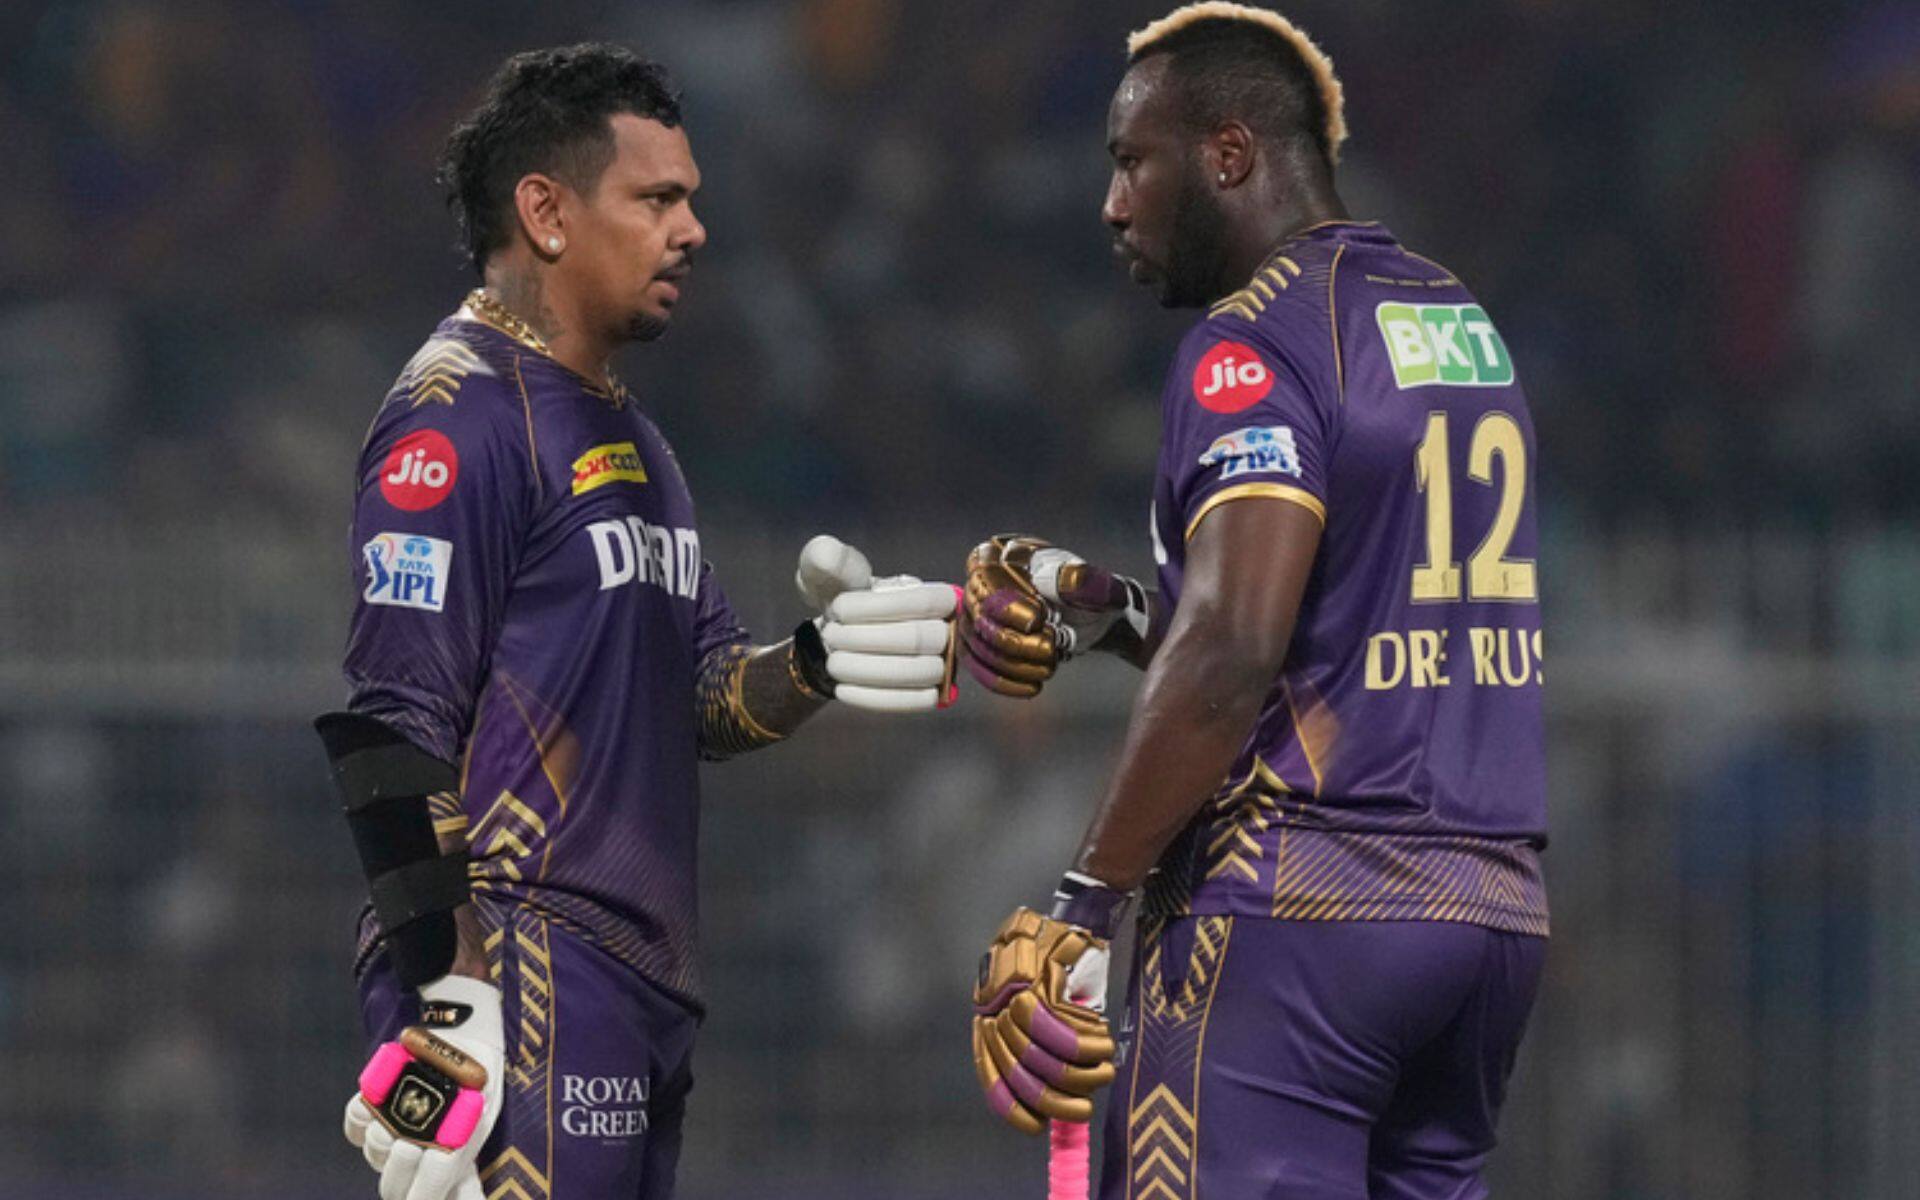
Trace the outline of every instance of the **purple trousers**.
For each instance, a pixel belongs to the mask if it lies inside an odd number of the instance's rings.
[[[692,1086],[690,1059],[697,1018],[691,1011],[591,944],[523,908],[488,903],[488,955],[502,993],[507,1075],[501,1115],[477,1162],[487,1197],[508,1200],[662,1200],[673,1192],[687,1092]],[[383,953],[373,958],[358,984],[370,1052],[418,1017],[417,995],[399,988]]]
[[[1307,922],[1224,916],[1143,918],[1122,1034],[1123,1058],[1107,1113],[1099,1195],[1104,1200],[1475,1200],[1488,1194],[1480,1170],[1495,1143],[1496,1119],[1537,988],[1546,940],[1445,922]]]

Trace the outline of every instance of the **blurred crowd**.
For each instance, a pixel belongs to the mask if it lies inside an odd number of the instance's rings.
[[[1039,504],[1069,525],[1139,523],[1157,426],[1152,397],[1185,314],[1162,314],[1115,269],[1096,213],[1105,182],[1102,121],[1126,34],[1168,2],[853,0],[496,3],[481,9],[354,0],[28,0],[0,11],[0,131],[13,177],[0,206],[0,503],[19,520],[78,506],[190,519],[218,506],[297,525],[342,520],[351,460],[367,418],[398,366],[470,283],[431,173],[441,139],[505,53],[531,46],[611,36],[666,60],[683,82],[712,238],[672,338],[626,359],[624,372],[681,447],[706,511],[743,521],[941,514],[961,488],[1009,520]],[[1477,0],[1441,5],[1305,0],[1287,7],[1331,52],[1347,84],[1353,135],[1342,176],[1350,207],[1463,274],[1506,329],[1539,414],[1550,521],[1722,509],[1808,520],[1914,508],[1920,485],[1905,463],[1920,432],[1920,291],[1920,12],[1909,6]]]

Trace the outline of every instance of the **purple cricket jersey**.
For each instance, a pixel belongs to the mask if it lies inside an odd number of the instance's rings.
[[[696,1006],[697,665],[708,651],[747,639],[702,557],[691,496],[670,447],[623,389],[586,380],[545,354],[534,340],[489,323],[469,305],[443,322],[402,373],[374,420],[362,452],[352,533],[356,605],[345,660],[353,711],[380,719],[461,770],[460,796],[434,798],[438,830],[467,830],[475,889],[525,905],[585,937],[659,986]],[[362,960],[378,934],[369,915],[362,925]]]
[[[1406,250],[1379,224],[1340,221],[1313,227],[1282,245],[1244,289],[1218,302],[1183,341],[1163,394],[1163,439],[1151,522],[1162,597],[1178,604],[1187,539],[1214,506],[1253,496],[1295,502],[1320,516],[1325,528],[1285,663],[1226,782],[1163,858],[1153,891],[1163,911],[1332,920],[1444,920],[1544,936],[1549,923],[1538,853],[1547,840],[1532,422],[1505,343],[1469,292],[1447,269]]]

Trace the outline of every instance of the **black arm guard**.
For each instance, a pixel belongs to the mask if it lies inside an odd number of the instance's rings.
[[[381,721],[361,715],[336,711],[315,719],[359,856],[368,879],[374,912],[385,937],[389,956],[401,984],[413,988],[446,974],[455,959],[457,940],[453,911],[468,899],[466,850],[440,854],[426,797],[458,789],[458,774],[452,766],[427,754]]]

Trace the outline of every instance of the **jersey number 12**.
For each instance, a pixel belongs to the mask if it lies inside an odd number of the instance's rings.
[[[1466,565],[1466,596],[1473,601],[1533,602],[1537,600],[1536,565],[1531,561],[1505,557],[1523,510],[1527,473],[1526,446],[1520,427],[1510,414],[1496,410],[1484,413],[1474,428],[1469,448],[1469,479],[1493,486],[1493,459],[1501,459],[1500,499],[1494,522]],[[1453,558],[1453,512],[1447,412],[1430,412],[1424,437],[1415,454],[1416,484],[1426,497],[1426,561],[1413,567],[1410,593],[1414,602],[1451,602],[1462,598],[1462,569]]]

